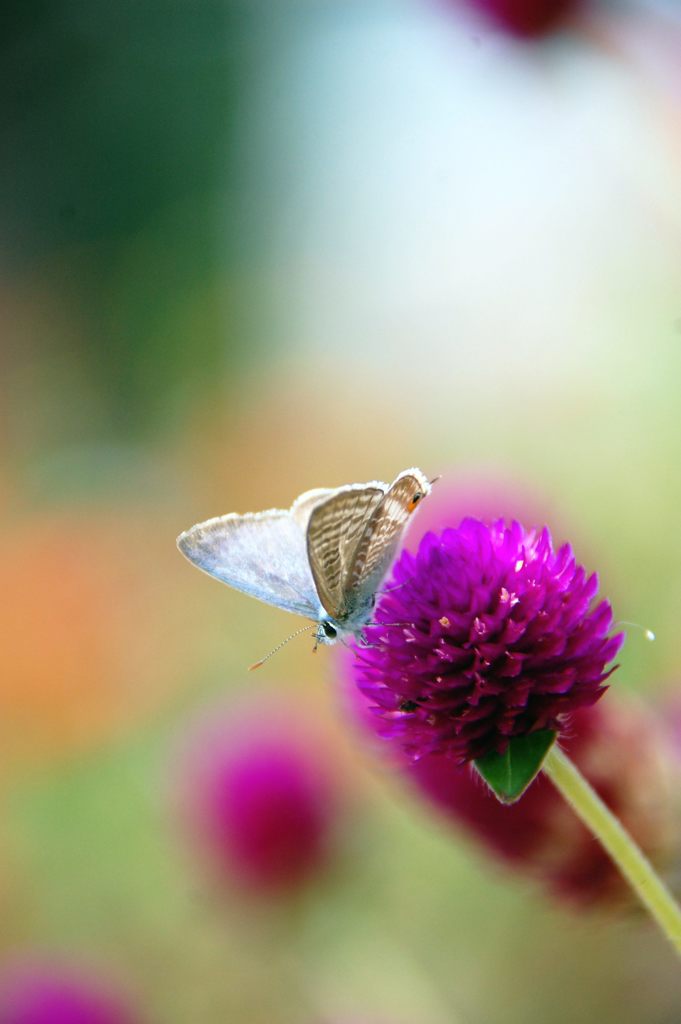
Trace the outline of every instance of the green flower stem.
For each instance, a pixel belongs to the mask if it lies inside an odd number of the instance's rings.
[[[553,783],[586,826],[600,842],[669,940],[681,956],[681,909],[654,870],[651,864],[574,764],[555,743],[544,760],[543,769]]]

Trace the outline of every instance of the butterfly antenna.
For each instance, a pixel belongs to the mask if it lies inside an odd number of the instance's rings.
[[[313,623],[304,627],[303,627],[296,631],[281,642],[263,658],[249,666],[249,671],[259,668],[284,646],[291,640],[303,633],[311,630],[317,628],[317,623]]]
[[[437,482],[443,477],[440,475],[438,475],[428,481],[431,486]]]

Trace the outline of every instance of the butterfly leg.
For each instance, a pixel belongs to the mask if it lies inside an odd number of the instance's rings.
[[[402,588],[407,585],[412,581],[404,581],[404,582],[382,589],[378,592],[381,596],[389,594]]]

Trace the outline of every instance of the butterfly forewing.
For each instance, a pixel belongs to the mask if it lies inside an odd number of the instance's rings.
[[[344,584],[346,592],[355,598],[353,603],[361,603],[362,596],[375,593],[394,559],[403,529],[420,500],[430,492],[430,485],[420,471],[410,470],[398,476],[374,511],[372,517],[355,549],[353,558]]]
[[[319,603],[307,556],[305,534],[289,510],[272,510],[264,512],[244,515],[231,514],[198,524],[178,537],[178,546],[188,559],[199,568],[232,587],[271,605],[315,619],[319,616]]]
[[[345,613],[346,597],[345,581],[357,547],[373,514],[384,498],[386,485],[376,483],[341,489],[315,506],[310,514],[307,532],[307,552],[311,571],[321,603],[328,614],[333,618],[342,619]]]

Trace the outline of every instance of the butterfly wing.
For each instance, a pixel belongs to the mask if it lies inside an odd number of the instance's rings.
[[[341,620],[345,612],[345,591],[344,582],[355,551],[374,512],[384,497],[388,485],[375,482],[339,489],[315,505],[310,513],[307,530],[307,553],[312,576],[323,607],[330,616]]]
[[[338,488],[316,488],[302,493],[294,502],[290,510],[291,515],[298,524],[303,534],[306,533],[310,516],[314,508],[324,500],[338,491]]]
[[[377,591],[395,556],[402,532],[414,510],[422,499],[430,493],[431,485],[418,469],[409,469],[400,474],[381,499],[354,550],[352,560],[343,583],[343,588],[351,605],[361,607],[365,596],[372,595]]]
[[[276,509],[263,512],[243,515],[231,514],[198,524],[182,534],[177,541],[180,551],[198,568],[232,587],[264,602],[315,620],[319,614],[319,602],[307,555],[305,533],[290,511]]]

